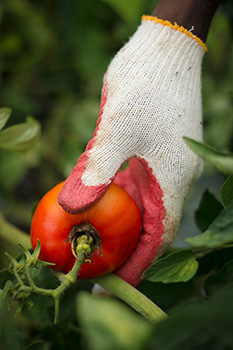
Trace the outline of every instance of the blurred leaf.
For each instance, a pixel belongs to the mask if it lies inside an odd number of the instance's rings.
[[[2,310],[4,305],[4,299],[3,301],[4,297],[4,292],[1,288],[0,291],[0,314]]]
[[[14,283],[10,280],[7,280],[7,281],[2,291],[2,298],[6,298],[7,294],[13,291],[14,287]]]
[[[4,130],[0,132],[0,148],[4,149],[18,152],[22,152],[27,150],[30,149],[38,138],[40,131],[40,124],[36,121],[28,121],[28,122],[11,126]]]
[[[214,275],[209,276],[205,282],[205,288],[207,291],[207,293],[211,293],[216,286],[223,286],[231,282],[233,282],[233,260],[229,260],[218,273]]]
[[[90,350],[120,350],[136,350],[143,349],[146,341],[151,331],[151,326],[148,321],[147,321],[123,304],[109,297],[97,296],[82,292],[78,295],[77,302],[77,315],[83,329],[83,334]]]
[[[191,139],[184,137],[186,138],[184,138],[189,147],[196,153],[204,160],[209,162],[214,166],[220,171],[227,174],[233,174],[233,154],[220,152],[209,147],[203,144]]]
[[[21,39],[18,34],[19,33],[17,33],[12,35],[10,34],[8,35],[0,41],[0,51],[1,55],[10,55],[17,54],[21,51],[22,47],[22,43]]]
[[[78,40],[76,43],[76,50],[74,59],[74,63],[73,63],[77,70],[81,70],[82,74],[86,81],[89,81],[90,87],[94,82],[101,90],[102,80],[103,76],[109,63],[109,57],[106,53],[106,35],[107,33],[103,30],[96,30],[96,27],[90,26],[85,26],[82,30],[82,35],[78,36]],[[85,90],[87,87],[85,85]],[[82,50],[79,48],[82,47]]]
[[[12,349],[17,350],[21,350],[23,347],[23,343],[21,339],[19,326],[16,322],[14,315],[15,310],[11,310],[14,308],[12,306],[10,310],[7,307],[7,301],[5,300],[3,291],[0,288],[0,348],[3,350],[10,350]]]
[[[46,349],[45,350],[47,349],[47,345],[45,349],[44,347],[43,345],[45,345],[43,341],[41,340],[38,340],[34,341],[22,349],[25,350],[41,350]]]
[[[225,244],[233,242],[233,200],[220,214],[212,223],[205,232],[201,234],[191,238],[187,238],[186,241],[192,245],[198,247],[213,248],[220,247]]]
[[[223,207],[215,197],[213,194],[212,194],[207,190],[205,190],[202,196],[201,201],[197,210],[195,213],[195,220],[199,228],[202,232],[206,230],[208,227],[219,214]]]
[[[29,151],[26,153],[16,153],[8,151],[3,151],[5,152],[0,152],[0,162],[1,166],[0,177],[1,190],[8,191],[14,189],[16,185],[20,182],[27,172],[28,168],[35,166],[36,162],[38,161],[37,156],[33,151]],[[10,194],[7,200],[10,201]]]
[[[144,279],[154,282],[172,283],[177,282],[186,282],[190,279],[195,275],[198,268],[198,263],[195,258],[191,251],[185,250],[187,251],[180,251],[174,252],[158,260],[149,267],[144,273],[143,278]]]
[[[4,269],[0,270],[0,287],[2,290],[5,286],[8,280],[12,279],[13,278],[13,274],[10,270],[9,267],[8,269]],[[8,286],[9,284],[11,282],[8,282]]]
[[[219,149],[223,150],[228,148],[231,141],[232,136],[233,132],[232,111],[232,103],[231,98],[229,92],[230,87],[226,86],[224,87],[225,93],[213,91],[212,93],[208,92],[208,96],[206,97],[208,104],[206,108],[208,112],[207,116],[205,118],[205,142],[215,149]],[[209,79],[208,84],[213,84],[213,79]],[[228,85],[227,82],[224,84]],[[209,91],[209,89],[206,90]]]
[[[2,129],[5,125],[9,118],[11,114],[11,110],[7,108],[1,108],[0,111],[0,130],[2,130]]]
[[[153,334],[147,346],[148,350],[160,349],[167,350],[178,350],[182,349],[189,350],[205,350],[209,349],[226,350],[233,349],[233,305],[232,301],[233,293],[233,286],[231,283],[227,288],[223,288],[218,291],[207,301],[202,300],[198,302],[186,303],[182,306],[179,306],[172,310],[169,317],[155,326]]]
[[[167,312],[173,307],[179,303],[183,302],[185,300],[190,298],[190,296],[196,295],[196,287],[192,280],[190,280],[184,283],[185,282],[168,283],[170,284],[159,282],[151,282],[147,280],[143,280],[136,289],[138,289],[156,304],[163,310]]]
[[[134,22],[138,21],[143,13],[143,5],[144,1],[142,0],[127,0],[129,1],[121,0],[116,1],[114,0],[103,0],[104,2],[109,4],[127,24],[129,22]]]
[[[222,186],[220,194],[221,199],[224,206],[224,207],[228,206],[233,199],[233,176],[229,176],[225,182]]]
[[[62,148],[59,156],[61,166],[64,176],[68,176],[70,172],[76,163],[78,159],[81,154],[85,149],[86,145],[93,135],[96,125],[97,118],[99,111],[99,107],[100,101],[96,98],[88,98],[81,101],[70,101],[69,104],[69,108],[66,104],[68,103],[67,101],[61,101],[61,105],[59,107],[59,113],[62,113],[64,120],[64,115],[67,115],[65,123],[63,123],[63,130],[66,130],[66,132],[62,131],[62,136],[56,141],[60,143],[62,138],[63,140]],[[51,125],[51,133],[54,132],[54,127],[55,126]]]
[[[220,69],[222,74],[228,62],[229,54],[229,46],[232,42],[232,29],[231,16],[228,16],[226,12],[220,11],[218,13],[214,18],[211,25],[211,29],[209,32],[207,39],[207,46],[209,50],[210,54],[208,58],[209,60],[209,66],[207,69],[217,70],[218,74]],[[232,10],[232,5],[229,0],[229,4]],[[221,2],[226,4],[226,0]],[[213,81],[215,77],[212,77],[212,81]],[[229,11],[230,7],[228,10]]]

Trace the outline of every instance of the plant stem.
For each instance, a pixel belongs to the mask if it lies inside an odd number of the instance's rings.
[[[111,274],[96,278],[93,282],[98,284],[105,289],[128,304],[130,306],[151,322],[155,323],[166,317],[167,317],[166,313],[163,311],[155,304],[138,290],[114,274]]]
[[[114,274],[110,274],[96,279],[92,282],[97,283],[112,294],[128,304],[130,306],[151,322],[156,322],[167,316],[165,312],[160,309],[160,308],[144,295],[135,288]],[[29,279],[30,287],[24,285],[25,291],[48,295],[53,297],[55,302],[55,317],[54,322],[58,323],[59,303],[60,295],[73,283],[75,283],[80,268],[85,259],[85,255],[84,250],[80,249],[78,253],[78,257],[71,271],[67,274],[66,274],[64,279],[60,286],[53,290],[48,289],[48,290],[34,286],[29,274],[27,273]],[[30,249],[31,247],[29,235],[25,233],[6,221],[0,212],[0,236],[7,241],[15,245],[20,244],[26,248]],[[84,238],[84,246],[86,242],[86,238]]]
[[[31,248],[30,238],[29,235],[17,228],[13,225],[7,222],[2,214],[0,212],[0,235],[3,239],[12,244],[16,245],[20,244],[26,248],[29,249]]]
[[[55,311],[54,324],[57,324],[59,317],[59,304],[60,298],[64,291],[69,288],[69,286],[77,281],[77,276],[80,269],[87,256],[90,252],[93,246],[93,239],[90,238],[89,241],[86,235],[78,237],[78,242],[76,251],[77,257],[75,261],[74,265],[71,271],[65,275],[61,283],[57,288],[53,289],[46,289],[36,286],[32,278],[31,273],[30,267],[27,259],[26,264],[26,274],[29,285],[25,285],[18,272],[18,262],[13,260],[14,268],[14,273],[20,286],[18,291],[18,295],[21,292],[31,293],[35,293],[52,297],[54,298],[55,306]]]

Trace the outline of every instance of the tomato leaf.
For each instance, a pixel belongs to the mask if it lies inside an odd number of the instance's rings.
[[[186,138],[184,138],[189,147],[196,153],[204,160],[209,162],[210,163],[220,171],[223,173],[228,174],[233,174],[233,154],[229,153],[224,153],[216,150],[194,140],[184,137]]]
[[[78,318],[83,329],[88,348],[93,350],[106,349],[118,350],[119,349],[130,349],[139,350],[144,349],[145,342],[149,336],[152,328],[151,324],[145,319],[138,315],[127,306],[118,301],[108,297],[95,296],[85,292],[78,293],[77,302],[77,312]]]
[[[187,237],[186,242],[192,245],[197,247],[214,248],[233,242],[233,200],[219,215],[211,224],[204,233],[201,234],[194,237],[188,238]]]
[[[153,282],[172,283],[181,282],[185,282],[191,279],[195,275],[198,268],[198,263],[195,258],[192,252],[188,250],[180,251],[174,252],[158,260],[149,267],[144,274],[142,278]]]
[[[11,114],[11,110],[7,108],[1,108],[0,111],[0,130],[2,130],[5,125]]]
[[[202,196],[201,201],[198,208],[195,213],[195,220],[199,228],[202,232],[206,230],[208,227],[219,214],[223,207],[220,202],[216,199],[214,195],[210,193],[207,188],[207,190],[205,190]]]
[[[230,204],[230,203],[233,199],[233,176],[229,176],[225,182],[222,186],[220,194],[221,199],[224,206],[225,207]]]
[[[40,124],[36,121],[32,120],[34,121],[29,120],[28,122],[11,126],[0,132],[0,148],[1,148],[12,151],[21,152],[25,151],[32,147],[35,142],[38,138],[40,131]]]

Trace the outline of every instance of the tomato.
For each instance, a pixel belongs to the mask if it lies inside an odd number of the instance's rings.
[[[98,231],[101,241],[100,246],[101,256],[98,249],[95,250],[90,262],[84,263],[79,272],[78,278],[94,278],[113,271],[119,267],[127,258],[131,253],[136,245],[140,234],[141,226],[141,218],[139,210],[135,202],[128,194],[125,190],[116,184],[112,184],[102,198],[90,208],[84,212],[80,214],[71,215],[64,211],[57,201],[57,195],[61,191],[64,181],[46,193],[39,203],[36,209],[32,219],[30,236],[33,249],[35,249],[39,238],[41,246],[39,260],[50,262],[55,264],[52,268],[62,271],[66,273],[72,269],[75,259],[71,249],[71,244],[68,240],[72,228],[85,222],[89,223]]]

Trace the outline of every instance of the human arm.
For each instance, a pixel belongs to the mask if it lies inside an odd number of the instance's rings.
[[[179,26],[183,26],[184,28],[189,29],[193,28],[193,33],[198,37],[205,42],[206,40],[210,25],[214,15],[218,7],[222,1],[220,0],[178,0],[173,1],[171,0],[160,0],[151,15],[165,20],[167,20],[172,23],[176,22]]]

